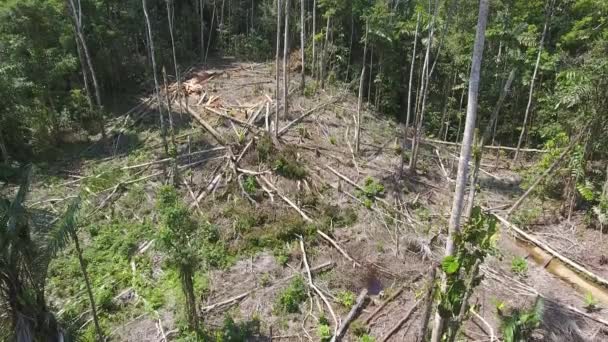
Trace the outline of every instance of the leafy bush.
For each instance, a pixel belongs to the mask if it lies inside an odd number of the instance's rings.
[[[526,276],[528,269],[528,264],[527,260],[523,258],[518,256],[513,258],[511,264],[511,271],[515,274],[521,277],[522,277]]]
[[[534,306],[534,307],[529,310],[513,309],[510,313],[506,314],[499,310],[498,314],[501,321],[501,329],[503,336],[504,342],[521,342],[530,341],[532,333],[535,329],[539,327],[542,320],[544,305],[542,298],[538,297]]]
[[[325,324],[320,324],[317,329],[317,334],[319,338],[320,341],[325,342],[330,341],[332,336],[332,331],[329,325]]]
[[[354,293],[350,291],[340,291],[337,296],[338,302],[342,305],[347,308],[351,308],[355,303],[356,298]]]
[[[257,157],[259,162],[264,162],[268,160],[271,155],[273,155],[275,150],[271,136],[267,133],[263,133],[257,141],[256,146]]]
[[[248,175],[245,179],[243,186],[246,192],[251,195],[255,194],[258,189],[259,189],[259,185],[255,177],[251,175]]]
[[[368,334],[365,334],[359,337],[359,342],[374,342],[376,341],[375,338]]]
[[[379,197],[383,195],[385,190],[384,186],[380,182],[376,180],[371,177],[367,177],[364,182],[362,190],[358,189],[356,193],[359,198],[363,200],[366,207],[370,208],[374,201],[376,197]]]
[[[301,276],[298,276],[292,280],[288,287],[281,292],[278,297],[275,303],[275,310],[280,313],[294,313],[299,312],[299,307],[302,302],[306,299],[306,291],[304,281]]]
[[[286,178],[296,180],[301,180],[305,178],[308,173],[306,169],[303,164],[297,160],[297,152],[295,147],[288,146],[280,153],[274,164],[277,173],[281,175]]]

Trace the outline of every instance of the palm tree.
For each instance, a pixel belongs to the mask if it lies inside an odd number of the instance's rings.
[[[46,305],[45,290],[47,271],[51,256],[48,250],[46,242],[50,225],[50,216],[40,211],[28,210],[24,204],[29,185],[29,170],[26,170],[24,179],[16,195],[12,201],[5,198],[0,198],[0,340],[27,341],[58,341],[64,339],[64,333],[60,328],[53,314]]]
[[[51,254],[54,255],[61,249],[66,246],[70,239],[74,244],[75,250],[78,258],[81,271],[85,282],[86,288],[90,303],[92,316],[99,342],[104,340],[103,333],[100,326],[93,294],[92,289],[86,267],[86,263],[84,259],[79,239],[77,234],[79,226],[78,214],[80,206],[80,198],[76,198],[68,207],[64,215],[61,219],[53,232],[50,247]]]

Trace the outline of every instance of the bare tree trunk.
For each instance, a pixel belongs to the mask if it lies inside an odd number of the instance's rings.
[[[445,256],[451,256],[454,252],[454,236],[460,232],[460,221],[464,199],[467,177],[469,160],[470,161],[477,110],[477,104],[480,76],[481,63],[482,61],[486,27],[489,8],[489,0],[480,0],[479,11],[470,75],[468,97],[466,121],[460,156],[456,181],[456,185],[449,224],[449,228]],[[439,342],[442,338],[444,327],[444,317],[437,313],[435,319],[431,340],[433,342]],[[446,283],[445,276],[442,276],[442,288],[445,289]]]
[[[276,107],[274,125],[274,132],[276,138],[278,135],[278,116],[280,104],[280,65],[279,56],[280,58],[281,37],[282,11],[281,0],[277,0],[277,20],[276,53],[275,58],[276,80],[276,91],[275,95],[276,101]]]
[[[433,264],[430,269],[429,278],[427,282],[427,288],[424,295],[424,307],[418,333],[417,340],[419,342],[426,341],[426,337],[428,329],[428,325],[432,311],[435,286],[436,273],[437,265]]]
[[[181,79],[178,65],[177,61],[175,44],[173,30],[173,26],[174,8],[172,4],[172,0],[166,0],[167,13],[169,28],[171,42],[175,74],[177,85],[178,92],[177,90],[178,101],[180,109],[180,115],[184,114],[183,113],[181,97],[182,92]],[[170,130],[173,130],[172,123],[172,115],[170,112],[168,113],[170,124]],[[170,134],[174,134],[171,131]],[[174,140],[172,144],[175,144]],[[166,75],[163,76],[166,78]],[[163,70],[164,73],[164,67]]]
[[[0,153],[4,162],[8,164],[9,160],[9,156],[3,136],[2,130],[0,127]]]
[[[400,173],[403,174],[404,158],[404,152],[406,148],[407,134],[411,116],[411,101],[412,85],[416,55],[416,49],[417,45],[418,33],[420,21],[420,11],[417,14],[417,20],[413,47],[411,64],[410,65],[410,72],[408,85],[407,106],[406,119],[404,128],[403,143],[402,151],[401,156],[401,160]]]
[[[485,129],[483,135],[478,139],[477,145],[473,154],[474,158],[474,167],[471,175],[467,206],[465,213],[467,219],[471,217],[476,193],[476,187],[481,160],[485,143],[489,140],[492,128],[497,120],[500,110],[509,91],[516,73],[516,67],[510,73],[497,102],[490,119]]]
[[[193,280],[194,276],[192,268],[190,265],[181,265],[180,268],[181,277],[182,289],[186,298],[186,307],[190,329],[197,331],[199,329],[198,320],[198,312],[196,304],[196,298],[194,292],[194,282]]]
[[[316,52],[316,41],[315,37],[316,33],[316,14],[317,0],[313,0],[312,17],[312,28],[311,32],[312,40],[312,64],[311,75],[313,75],[313,77],[316,77],[317,65],[316,66],[317,61]]]
[[[361,117],[361,113],[363,90],[366,67],[366,62],[365,64],[367,49],[367,39],[369,28],[369,23],[370,22],[366,21],[366,30],[364,47],[363,62],[360,80],[359,84],[359,88],[357,108],[357,115],[355,135],[355,153],[358,154],[360,150],[360,139]]]
[[[170,155],[172,158],[171,165],[172,163],[172,182],[175,187],[179,187],[179,172],[176,158],[177,152],[177,147],[173,122],[173,118],[171,106],[171,101],[169,93],[167,77],[166,71],[163,66],[162,71],[164,86],[165,95],[169,125],[169,134],[171,142],[171,146]],[[179,101],[179,102],[181,107],[181,101]]]
[[[214,23],[215,23],[216,11],[216,1],[215,0],[214,3],[212,13],[211,23],[210,27],[209,34],[207,41],[207,46],[204,55],[204,63],[208,62],[207,61],[208,55],[210,48],[211,41]]]
[[[86,268],[86,263],[83,258],[82,251],[80,247],[79,240],[75,232],[72,232],[71,236],[74,242],[75,248],[79,262],[80,268],[84,279],[88,297],[90,303],[92,316],[95,327],[96,333],[98,337],[98,341],[104,341],[104,337],[103,332],[100,326],[95,302],[90,282]]]
[[[453,96],[454,91],[453,87],[456,82],[457,75],[457,71],[456,71],[453,78],[450,83],[447,83],[447,87],[445,91],[446,95],[444,98],[444,104],[442,108],[442,116],[440,122],[440,129],[438,135],[438,139],[441,139],[442,136],[444,136],[444,131],[448,132],[447,131],[449,126],[449,116],[448,111],[449,101]],[[449,96],[448,94],[449,91]]]
[[[103,113],[100,90],[91,57],[82,30],[82,9],[80,4],[80,0],[78,0],[78,4],[77,8],[73,0],[68,0],[68,6],[72,15],[77,39],[84,54],[85,59],[91,75],[93,86],[95,94],[96,104],[98,108],[98,114],[100,122],[100,126],[103,140],[106,138],[105,126],[103,120]]]
[[[432,44],[434,33],[434,26],[438,11],[439,4],[438,0],[435,0],[434,13],[430,24],[428,40],[424,63],[422,68],[421,85],[420,89],[421,95],[420,108],[417,114],[412,142],[412,151],[408,169],[411,172],[415,172],[417,162],[419,141],[420,139],[426,106],[426,101],[428,93],[428,84],[430,80],[429,64],[430,62],[430,51]]]
[[[288,101],[289,83],[289,72],[288,68],[289,52],[289,16],[290,6],[291,0],[286,0],[285,5],[285,24],[284,35],[283,70],[283,108],[283,115],[284,119],[288,119],[289,105]]]
[[[80,44],[75,31],[75,37],[76,45],[83,76],[83,81],[87,98],[88,106],[89,104],[89,108],[93,113],[94,109],[92,95],[90,89],[88,78],[86,63]]]
[[[301,46],[300,45],[301,53],[301,64],[302,62],[301,71],[301,88],[302,94],[304,94],[305,86],[305,0],[300,0],[301,10]]]
[[[371,44],[370,59],[370,69],[368,82],[367,95],[367,101],[368,105],[371,99],[371,91],[373,83],[372,76],[373,78],[373,64],[374,50],[374,46],[375,45]]]
[[[350,43],[348,53],[347,63],[346,74],[344,82],[348,82],[350,70],[351,61],[352,57],[352,52],[354,37],[355,28],[354,27],[354,14],[352,8],[351,9],[351,24]]]
[[[325,41],[323,47],[320,58],[320,78],[321,88],[324,89],[325,85],[325,59],[329,43],[329,34],[331,18],[332,17],[328,16],[327,21]]]
[[[142,5],[147,28],[148,38],[149,42],[150,54],[152,65],[154,82],[155,86],[155,96],[157,100],[159,115],[160,122],[161,136],[165,154],[168,154],[168,146],[166,136],[166,131],[162,109],[162,105],[160,95],[160,90],[158,81],[154,46],[152,34],[151,26],[147,9],[147,4],[146,0],[142,0]]]
[[[199,0],[200,16],[200,34],[201,54],[201,62],[203,62],[204,64],[205,58],[205,50],[204,29],[204,0]]]
[[[520,149],[522,144],[523,138],[526,133],[526,127],[531,107],[533,96],[534,88],[540,62],[540,60],[544,45],[544,42],[550,21],[553,13],[553,8],[556,0],[552,0],[551,4],[546,17],[540,42],[539,43],[539,49],[530,85],[528,101],[525,112],[524,119],[514,158],[513,162],[515,163],[518,161]]]

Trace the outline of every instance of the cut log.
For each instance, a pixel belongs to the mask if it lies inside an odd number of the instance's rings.
[[[421,301],[419,298],[419,300],[415,302],[413,306],[410,309],[400,321],[382,338],[381,342],[386,342],[392,336],[397,332],[398,332],[403,324],[409,319],[411,315],[417,308]]]
[[[356,303],[351,309],[349,313],[342,323],[336,334],[331,340],[331,342],[336,342],[341,341],[349,326],[351,322],[359,313],[362,308],[366,302],[368,290],[367,289],[363,289],[357,298]]]
[[[338,97],[337,98],[319,105],[301,115],[301,116],[288,123],[285,127],[281,128],[278,133],[278,136],[280,136],[287,132],[290,128],[298,123],[313,113],[327,106],[337,102],[342,98]]]
[[[226,145],[226,141],[222,138],[221,134],[215,130],[212,126],[203,119],[202,118],[198,113],[188,106],[183,105],[184,108],[186,108],[187,112],[193,117],[203,126],[205,130],[207,130],[220,145],[224,146]]]

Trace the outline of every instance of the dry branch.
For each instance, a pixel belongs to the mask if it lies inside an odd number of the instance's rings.
[[[285,126],[279,130],[278,135],[279,136],[280,136],[287,132],[290,128],[298,123],[308,116],[320,109],[324,108],[327,106],[337,102],[342,98],[338,97],[336,98],[331,100],[322,104],[321,104],[306,112],[299,117],[295,119],[290,122]]]
[[[272,190],[280,197],[289,205],[293,208],[308,222],[313,222],[313,220],[305,213],[294,203],[288,198],[279,192],[277,188],[262,175],[259,175],[259,179],[260,177],[270,188]]]
[[[182,107],[185,107],[188,113],[198,121],[213,137],[220,145],[226,145],[226,141],[222,138],[221,134],[218,132],[208,123],[195,111],[190,107],[185,105]]]
[[[329,302],[325,296],[314,284],[312,280],[312,277],[307,258],[306,252],[304,246],[303,240],[304,239],[300,238],[300,246],[303,256],[303,261],[306,268],[307,273],[309,282],[309,286],[316,292],[328,308],[329,311],[335,323],[334,328],[334,336],[337,336],[337,331],[339,324],[338,320]]]
[[[367,317],[364,321],[365,324],[369,324],[378,313],[382,310],[383,310],[386,305],[394,300],[403,292],[406,287],[407,286],[403,285],[393,294],[379,306]]]
[[[400,329],[403,324],[410,318],[411,314],[415,311],[419,304],[421,300],[419,298],[419,300],[415,302],[413,306],[410,309],[400,321],[382,338],[381,342],[385,342]]]
[[[346,258],[353,263],[356,267],[361,267],[361,264],[354,259],[345,251],[332,239],[326,234],[320,230],[318,229],[317,228],[317,233],[323,237],[323,238],[329,242]]]

